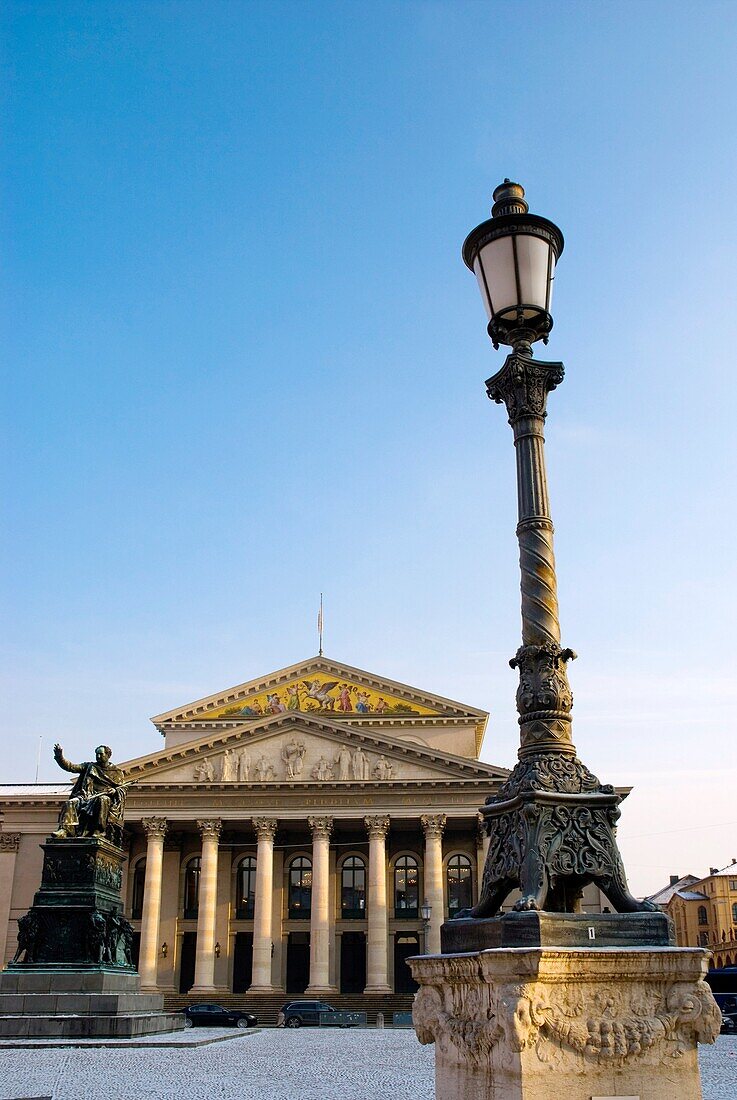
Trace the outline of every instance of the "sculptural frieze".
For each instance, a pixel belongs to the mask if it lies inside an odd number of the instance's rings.
[[[77,775],[69,797],[62,806],[57,830],[52,835],[57,839],[76,837],[106,837],[118,844],[122,836],[123,816],[127,790],[132,781],[126,782],[122,770],[111,762],[112,750],[106,745],[97,746],[94,760],[75,765],[65,758],[60,744],[54,746],[54,758],[63,770]]]
[[[382,753],[373,768],[373,777],[378,780],[385,781],[392,780],[394,773],[394,766]]]
[[[267,782],[274,781],[276,777],[275,769],[263,753],[262,753],[256,762],[254,770],[254,777],[257,782]]]
[[[298,740],[293,736],[282,746],[281,757],[285,765],[287,780],[299,779],[302,774],[306,749],[304,742]]]
[[[312,778],[319,782],[333,781],[334,776],[333,765],[322,755],[312,770]]]

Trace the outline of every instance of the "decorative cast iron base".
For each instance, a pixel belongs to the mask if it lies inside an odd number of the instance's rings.
[[[49,839],[43,844],[44,858],[41,886],[28,913],[19,919],[18,952],[8,968],[21,970],[41,966],[72,968],[112,968],[125,973],[135,972],[131,959],[132,927],[123,915],[123,906],[120,896],[124,851],[103,837],[84,838]]]
[[[177,1030],[185,1026],[182,1015],[163,1011],[163,995],[140,993],[140,979],[131,961],[132,928],[124,916],[120,893],[124,852],[105,837],[48,838],[43,846],[44,858],[41,886],[28,913],[19,919],[17,955],[0,976],[0,1038],[64,1038],[133,1037]]]
[[[483,919],[464,918],[448,921],[441,928],[441,954],[451,954],[501,948],[564,947],[580,947],[589,949],[675,946],[675,937],[672,923],[665,913],[592,914],[564,914],[529,912],[511,912],[500,916]]]
[[[624,868],[615,839],[621,798],[611,785],[603,785],[575,755],[559,752],[544,752],[521,759],[497,795],[487,800],[482,810],[485,828],[491,839],[484,872],[480,901],[471,914],[474,918],[491,917],[498,912],[511,891],[518,887],[523,895],[514,906],[516,911],[534,910],[556,913],[575,913],[582,891],[590,882],[598,886],[618,913],[657,912],[657,905],[636,900],[628,890]]]

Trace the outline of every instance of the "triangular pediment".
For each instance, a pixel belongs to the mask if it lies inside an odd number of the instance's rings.
[[[319,656],[156,716],[152,720],[159,728],[182,722],[190,723],[220,721],[244,722],[287,713],[333,716],[354,720],[391,718],[466,717],[483,723],[488,715],[482,710]]]
[[[375,784],[507,777],[506,770],[465,758],[451,756],[372,730],[363,731],[322,715],[292,712],[263,717],[156,754],[130,761],[122,765],[127,776],[140,785],[192,784],[196,785],[235,784],[246,786],[309,784]]]

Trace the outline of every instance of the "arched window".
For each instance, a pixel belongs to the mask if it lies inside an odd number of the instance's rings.
[[[236,879],[236,915],[238,919],[253,919],[254,911],[256,880],[256,857],[248,856],[239,861]]]
[[[472,875],[470,859],[464,855],[455,855],[450,858],[447,867],[447,886],[448,914],[451,919],[459,910],[471,907],[472,903]]]
[[[413,856],[403,855],[396,860],[394,872],[394,895],[395,917],[400,918],[417,918],[419,907],[419,876],[417,860]]]
[[[737,925],[737,903],[732,903],[732,920],[734,925]]]
[[[708,946],[708,932],[700,932],[698,935],[699,946],[703,947]]]
[[[184,917],[187,919],[197,918],[198,910],[201,861],[200,857],[194,857],[187,863],[185,871],[184,894]]]
[[[289,866],[288,909],[290,919],[309,919],[311,912],[312,864],[309,858],[302,856],[295,857]]]
[[[364,860],[357,856],[349,856],[343,861],[341,876],[341,918],[346,919],[365,919],[366,891],[366,868]]]
[[[135,867],[133,877],[132,892],[131,915],[133,919],[141,919],[142,915],[145,884],[145,877],[146,861],[145,857],[138,861]]]
[[[708,919],[707,910],[705,906],[702,905],[698,907],[698,921],[699,925],[704,925],[708,924]]]

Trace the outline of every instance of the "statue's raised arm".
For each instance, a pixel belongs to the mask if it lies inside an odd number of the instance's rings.
[[[94,761],[89,761],[76,765],[65,759],[60,744],[54,746],[54,758],[61,768],[78,775],[67,800],[62,806],[57,831],[53,834],[56,839],[85,836],[105,837],[119,845],[122,835],[123,815],[128,785],[120,768],[111,763],[112,750],[106,745],[97,746]]]
[[[75,773],[81,773],[83,765],[76,765],[67,760],[64,756],[61,744],[57,743],[54,746],[54,757],[57,764],[65,771]]]

